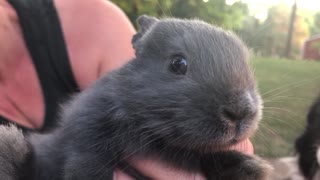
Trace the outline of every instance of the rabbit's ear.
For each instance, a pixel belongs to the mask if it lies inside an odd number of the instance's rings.
[[[158,19],[145,15],[141,15],[143,16],[139,16],[137,20],[137,23],[139,27],[139,29],[138,33],[134,35],[132,40],[132,44],[135,50],[139,49],[138,48],[139,41],[144,35],[152,25],[158,21]]]

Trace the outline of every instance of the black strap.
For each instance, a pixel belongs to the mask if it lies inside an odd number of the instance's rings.
[[[79,91],[79,89],[74,78],[71,68],[62,31],[57,13],[52,0],[8,0],[16,11],[18,16],[27,47],[31,55],[41,84],[42,90],[45,100],[45,117],[44,130],[53,126],[56,122],[58,105],[67,98],[71,94]]]

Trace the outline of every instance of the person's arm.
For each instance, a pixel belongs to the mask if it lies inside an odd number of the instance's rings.
[[[64,34],[70,58],[72,69],[77,82],[81,89],[84,89],[104,74],[109,72],[122,66],[134,57],[134,51],[131,44],[132,37],[135,33],[135,29],[126,16],[118,7],[109,1],[103,0],[67,0],[55,0],[55,4],[61,21]]]
[[[102,55],[100,60],[99,69],[99,76],[100,76],[113,69],[121,67],[125,63],[134,58],[134,50],[132,46],[131,41],[133,36],[136,32],[133,26],[129,20],[123,12],[116,6],[108,1],[103,1],[105,5],[106,10],[104,15],[109,18],[106,26],[109,26],[108,34],[102,42],[101,46],[109,50],[101,52]]]

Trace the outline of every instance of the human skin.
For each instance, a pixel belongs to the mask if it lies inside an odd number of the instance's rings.
[[[169,166],[162,162],[151,159],[135,158],[132,163],[133,165],[136,169],[149,177],[152,177],[152,179],[159,180],[205,180],[205,178],[199,174],[191,174],[191,173],[175,169]],[[240,151],[247,154],[253,154],[254,149],[253,148],[252,143],[247,139],[238,144],[231,147],[227,150],[233,150]],[[122,172],[116,169],[115,173],[115,177],[120,179],[121,180],[134,180],[134,179],[127,176]]]
[[[134,51],[131,45],[131,39],[135,32],[134,28],[122,11],[108,1],[100,0],[93,0],[89,1],[85,0],[55,0],[54,2],[57,9],[65,39],[73,73],[77,83],[81,90],[87,87],[98,78],[104,74],[112,70],[120,67],[134,57]],[[22,37],[21,30],[16,13],[10,5],[4,0],[0,0],[0,40],[0,114],[5,117],[14,121],[23,126],[33,129],[38,129],[42,127],[44,116],[44,102],[38,78],[29,53],[26,48]],[[80,14],[82,18],[75,18]],[[28,81],[28,86],[24,83]]]
[[[131,44],[131,38],[135,34],[135,30],[123,12],[111,2],[103,0],[54,0],[55,5],[60,19],[70,59],[71,68],[77,83],[81,90],[85,89],[92,83],[104,74],[120,67],[134,57],[134,51]],[[12,120],[21,125],[33,129],[41,129],[43,122],[45,109],[44,104],[44,99],[37,75],[29,53],[25,45],[18,18],[16,13],[12,7],[4,0],[0,0],[0,115]],[[193,175],[166,167],[163,163],[148,159],[135,158],[132,163],[137,169],[155,179],[178,179],[184,177],[195,177]],[[249,141],[245,141],[231,148],[246,153],[253,153],[253,149],[252,145]],[[120,171],[116,169],[115,174],[117,180],[125,180],[130,178]],[[74,18],[80,15],[82,18]]]

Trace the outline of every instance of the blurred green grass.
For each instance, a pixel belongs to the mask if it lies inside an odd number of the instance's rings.
[[[280,157],[294,154],[294,142],[297,136],[301,134],[304,128],[306,115],[308,109],[316,97],[320,92],[320,62],[296,60],[292,60],[269,58],[254,58],[251,62],[257,79],[260,92],[261,92],[264,103],[263,119],[260,124],[260,128],[252,139],[255,149],[255,153],[264,157]]]

